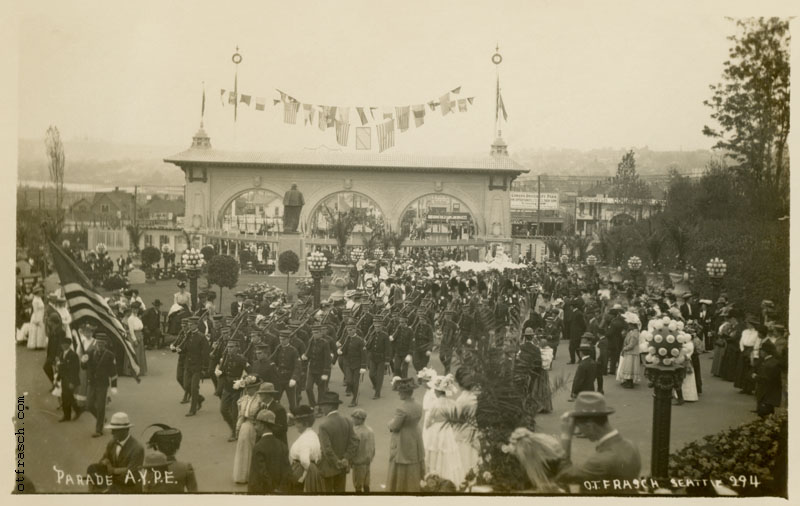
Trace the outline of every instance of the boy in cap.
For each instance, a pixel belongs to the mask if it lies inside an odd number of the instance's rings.
[[[58,422],[71,421],[71,413],[74,409],[76,419],[80,416],[81,411],[74,399],[74,393],[80,383],[79,372],[80,367],[78,356],[71,348],[72,342],[70,338],[64,337],[61,341],[61,348],[62,352],[58,364],[58,374],[61,384],[61,405],[63,412],[63,416]]]
[[[352,466],[352,475],[353,485],[356,493],[370,493],[370,469],[371,463],[375,456],[375,442],[373,430],[365,424],[367,412],[360,408],[355,410],[350,414],[353,421],[355,434],[358,439],[358,448],[353,459]]]

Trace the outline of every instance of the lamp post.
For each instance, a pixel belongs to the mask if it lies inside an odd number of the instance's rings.
[[[182,255],[182,264],[185,271],[190,282],[190,290],[192,311],[196,311],[197,301],[197,281],[201,268],[205,262],[204,258],[201,252],[193,248],[184,251]]]
[[[727,266],[724,260],[717,257],[710,259],[706,266],[706,270],[711,282],[713,289],[713,298],[715,302],[718,300],[722,281],[727,269]]]
[[[327,258],[321,251],[312,251],[307,260],[308,268],[313,280],[313,295],[314,309],[318,309],[320,306],[321,279],[324,271],[327,265]]]
[[[685,343],[691,341],[691,336],[683,332],[683,322],[672,320],[668,317],[655,320],[652,331],[642,331],[648,346],[648,353],[645,357],[646,363],[645,374],[652,384],[654,389],[651,461],[651,476],[656,479],[666,480],[668,476],[672,395],[674,388],[680,388],[685,374],[684,364],[686,359],[683,349]]]
[[[587,277],[590,285],[596,291],[597,280],[598,274],[596,268],[597,259],[595,255],[589,255],[586,259],[586,263],[588,267],[587,272],[588,270]]]
[[[639,272],[642,266],[642,260],[637,256],[631,256],[628,260],[627,264],[630,271],[631,271],[634,287],[635,288],[637,287],[637,283]]]

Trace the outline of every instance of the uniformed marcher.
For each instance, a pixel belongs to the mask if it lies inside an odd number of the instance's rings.
[[[275,387],[277,391],[276,399],[279,403],[284,392],[286,392],[291,412],[295,411],[297,398],[295,391],[298,379],[300,375],[300,354],[290,343],[291,330],[280,330],[280,343],[273,355],[273,360],[276,367],[277,379],[275,383]]]
[[[449,373],[454,351],[458,341],[458,325],[453,319],[454,311],[450,310],[444,310],[441,324],[442,338],[439,353],[439,357],[444,367],[444,375]]]
[[[420,309],[417,313],[418,319],[414,339],[414,345],[412,357],[412,361],[415,371],[419,371],[428,366],[433,345],[433,329],[429,322],[427,314],[424,309]]]
[[[348,336],[347,343],[343,349],[343,356],[348,373],[348,385],[346,391],[346,395],[352,395],[350,407],[357,406],[358,402],[359,385],[366,371],[367,361],[366,347],[363,338],[359,335],[357,325],[349,325],[346,329]]]
[[[391,360],[391,343],[388,335],[384,327],[384,322],[382,317],[376,316],[373,320],[373,329],[367,340],[368,363],[369,375],[374,391],[373,399],[378,399],[380,396],[387,363]]]
[[[240,341],[231,339],[227,343],[226,350],[215,372],[218,377],[218,392],[221,399],[220,410],[223,418],[231,430],[231,435],[228,440],[229,442],[236,441],[236,424],[238,417],[238,409],[237,402],[240,395],[240,391],[233,388],[233,382],[241,379],[248,366],[246,359],[240,353]]]
[[[316,408],[316,398],[313,391],[316,384],[317,389],[317,395],[320,396],[327,390],[327,385],[331,370],[331,352],[328,340],[323,335],[325,327],[321,325],[315,325],[312,329],[312,336],[306,349],[301,357],[303,361],[302,366],[306,368],[307,378],[305,388],[309,403],[312,408]],[[317,414],[320,414],[317,408]]]
[[[193,327],[196,328],[199,318],[197,317],[189,317],[181,320],[181,330],[175,342],[170,345],[171,350],[178,353],[178,358],[176,368],[176,379],[184,392],[181,404],[189,403],[191,399],[190,385],[185,384],[185,370],[186,350],[183,345],[188,337],[189,329]]]
[[[271,351],[270,345],[265,343],[260,343],[255,346],[256,352],[256,360],[251,364],[250,373],[259,378],[262,382],[269,383],[274,383],[277,378],[277,372],[273,363],[269,358]]]
[[[405,315],[398,316],[398,324],[396,329],[389,339],[392,343],[394,375],[402,378],[406,378],[408,374],[408,366],[412,359],[411,355],[414,335],[412,329],[407,325],[408,319]]]
[[[190,411],[185,416],[194,416],[201,407],[205,399],[199,392],[199,385],[200,381],[205,375],[208,364],[208,359],[210,346],[206,337],[198,327],[190,327],[188,331],[189,333],[182,347],[185,351],[184,379],[183,383],[189,391],[191,399]]]

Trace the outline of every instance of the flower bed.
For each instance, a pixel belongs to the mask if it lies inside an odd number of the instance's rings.
[[[687,444],[682,449],[670,456],[669,472],[671,476],[702,479],[718,479],[728,486],[733,485],[741,495],[766,495],[768,489],[774,490],[779,487],[772,487],[773,473],[782,457],[779,453],[779,444],[785,433],[788,418],[785,411],[735,427]],[[740,476],[746,479],[744,487],[739,481]]]

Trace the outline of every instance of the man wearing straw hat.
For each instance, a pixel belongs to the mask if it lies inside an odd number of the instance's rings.
[[[580,485],[587,481],[620,479],[631,480],[640,477],[641,460],[638,449],[632,442],[624,438],[609,423],[608,416],[614,412],[613,408],[607,406],[603,395],[596,392],[582,392],[575,401],[574,410],[564,413],[561,418],[562,425],[561,442],[564,449],[568,466],[559,473],[556,480],[566,485]],[[596,444],[595,452],[581,465],[572,464],[570,459],[572,438],[576,428],[586,437]]]
[[[130,430],[133,426],[127,414],[123,412],[113,413],[110,422],[104,427],[111,430],[112,439],[108,444],[100,463],[105,465],[109,473],[113,478],[111,493],[141,493],[142,490],[139,471],[143,464],[144,458],[144,449],[140,443],[130,435]]]

